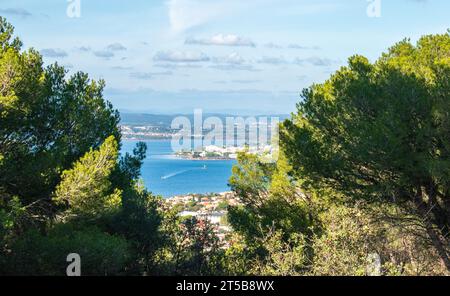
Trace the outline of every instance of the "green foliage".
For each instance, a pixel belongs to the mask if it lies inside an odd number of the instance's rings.
[[[222,269],[224,274],[230,276],[235,276],[250,275],[252,267],[255,266],[255,251],[253,245],[247,245],[244,238],[234,231],[229,238],[230,245],[225,251],[221,259],[221,263]]]
[[[123,194],[121,211],[113,217],[110,227],[114,233],[120,234],[130,242],[134,250],[134,253],[138,255],[135,259],[134,268],[141,273],[151,273],[156,272],[155,255],[158,249],[164,246],[163,234],[161,233],[160,228],[164,218],[161,212],[161,206],[162,202],[160,198],[153,196],[143,189],[138,187],[132,190],[126,190]]]
[[[227,271],[231,274],[270,275],[292,275],[301,274],[310,255],[307,244],[303,241],[312,235],[313,226],[316,222],[314,218],[315,207],[311,203],[310,197],[300,190],[298,182],[290,177],[291,169],[282,152],[277,164],[268,164],[255,155],[241,153],[238,158],[238,163],[233,169],[233,175],[230,180],[230,185],[242,202],[243,206],[229,207],[228,221],[236,233],[242,237],[240,241],[234,241],[224,260]]]
[[[68,214],[91,216],[95,217],[106,211],[117,209],[121,201],[121,191],[117,189],[112,189],[109,178],[114,167],[115,167],[118,155],[118,147],[114,137],[111,136],[102,144],[98,150],[92,150],[75,163],[73,168],[63,172],[61,182],[57,187],[55,192],[54,201],[58,204],[62,204],[68,206]]]
[[[182,228],[182,232],[185,239],[181,243],[181,247],[183,251],[178,261],[177,271],[185,275],[203,275],[212,274],[214,271],[216,262],[215,261],[220,246],[219,241],[214,232],[213,227],[207,220],[198,220],[194,218],[187,219],[181,224]]]
[[[269,184],[269,176],[271,175],[275,167],[271,164],[267,164],[260,162],[257,156],[247,153],[240,153],[238,156],[238,164],[233,167],[232,171],[232,175],[229,182],[232,189],[238,196],[243,198],[245,203],[249,204],[253,203],[255,206],[261,202],[261,195],[267,195]]]
[[[325,226],[320,235],[315,235],[312,241],[312,248],[314,252],[314,257],[308,274],[315,275],[370,275],[370,256],[373,254],[380,257],[380,266],[379,275],[434,275],[445,274],[445,267],[439,263],[439,256],[426,239],[426,233],[422,225],[416,223],[413,217],[407,215],[394,206],[383,206],[379,205],[371,206],[363,203],[359,203],[353,206],[339,205],[333,204],[320,214],[320,219]],[[392,219],[385,218],[388,213]]]
[[[13,39],[14,29],[14,27],[9,23],[8,23],[6,19],[2,17],[0,17],[0,47],[2,51],[8,48],[12,48],[18,50],[22,47],[22,42],[17,37]]]
[[[119,237],[105,233],[94,227],[78,230],[71,227],[71,225],[61,225],[50,230],[47,235],[43,235],[34,230],[28,231],[18,240],[12,245],[13,253],[9,258],[8,271],[9,274],[20,275],[39,275],[66,276],[66,269],[68,264],[66,260],[68,254],[73,253],[79,254],[81,258],[81,269],[82,275],[116,275],[124,272],[129,260],[129,247],[127,241]]]
[[[230,179],[230,185],[242,202],[243,206],[230,208],[228,218],[230,223],[236,231],[246,237],[249,242],[258,242],[254,238],[263,236],[274,227],[284,233],[287,240],[291,234],[299,232],[307,233],[308,229],[312,222],[311,218],[305,197],[301,191],[296,187],[295,183],[289,176],[290,167],[286,163],[282,155],[277,164],[267,164],[259,160],[258,156],[244,153],[238,156],[238,163],[233,169],[233,175]]]
[[[144,160],[146,157],[147,148],[146,144],[142,142],[138,142],[133,150],[133,154],[127,153],[120,158],[118,165],[113,173],[112,179],[115,184],[119,187],[125,189],[125,190],[131,186],[136,183],[140,176],[140,170]]]
[[[225,200],[223,201],[222,201],[217,205],[216,210],[219,211],[223,211],[228,209],[229,205],[227,201]]]
[[[195,217],[186,217],[182,219],[178,217],[176,213],[172,212],[167,215],[163,227],[165,238],[167,243],[165,247],[161,249],[156,260],[160,263],[159,274],[191,276],[216,275],[223,273],[223,268],[222,264],[223,254],[219,240],[214,231],[213,226],[206,220],[200,220]]]
[[[21,43],[17,38],[13,40],[13,27],[1,18],[0,23],[0,153],[2,160],[0,166],[0,185],[12,196],[18,196],[25,206],[50,195],[60,180],[61,172],[70,168],[72,164],[92,148],[97,148],[111,135],[120,141],[120,133],[118,128],[119,116],[110,103],[104,101],[102,93],[105,85],[103,81],[92,81],[86,74],[79,72],[67,78],[65,69],[57,64],[44,68],[41,55],[36,50],[21,51]]]
[[[67,267],[66,257],[70,253],[81,254],[82,275],[363,275],[378,272],[375,265],[369,261],[378,256],[381,262],[379,273],[385,275],[432,275],[449,273],[448,247],[450,180],[450,34],[425,36],[414,46],[407,40],[398,43],[373,64],[361,56],[350,57],[348,67],[343,67],[323,84],[317,84],[303,91],[304,101],[298,105],[298,113],[282,125],[281,150],[278,162],[270,164],[255,155],[241,152],[229,183],[243,205],[231,207],[226,203],[219,204],[218,210],[228,209],[227,221],[234,230],[228,237],[229,247],[219,241],[215,227],[206,221],[191,217],[179,218],[179,208],[168,209],[161,199],[144,189],[139,179],[147,148],[144,143],[138,143],[132,154],[120,155],[119,114],[103,97],[104,81],[94,81],[81,71],[68,78],[66,69],[55,64],[44,69],[41,55],[33,49],[22,51],[22,43],[14,34],[13,27],[0,17],[0,275],[64,275]],[[188,205],[194,210],[199,207],[199,195]]]
[[[308,262],[307,247],[304,236],[300,234],[292,235],[290,239],[286,242],[283,238],[284,234],[279,231],[277,231],[268,234],[264,241],[264,244],[268,254],[261,260],[253,262],[250,274],[256,275],[273,276],[296,276],[304,274]]]
[[[188,211],[195,211],[193,212],[200,210],[202,207],[203,206],[196,201],[192,201],[188,203],[185,208]]]
[[[15,231],[21,230],[21,220],[26,214],[25,210],[20,203],[19,199],[16,197],[7,201],[5,205],[0,203],[0,246],[3,246],[4,243],[11,238]],[[0,202],[5,202],[4,200]]]
[[[423,36],[414,47],[407,39],[395,45],[374,64],[360,56],[350,57],[348,67],[343,67],[323,84],[317,84],[303,91],[304,101],[298,104],[298,114],[283,124],[281,140],[287,156],[296,176],[305,180],[305,186],[316,189],[323,188],[333,188],[352,200],[362,199],[374,202],[378,201],[398,204],[411,213],[429,221],[426,225],[430,238],[450,271],[449,242],[445,236],[450,230],[450,120],[449,112],[450,106],[450,34]]]
[[[128,272],[143,260],[147,266],[155,248],[159,247],[158,228],[161,220],[159,200],[139,188],[138,181],[141,166],[146,153],[146,145],[139,142],[133,153],[117,158],[120,145],[119,114],[103,97],[104,81],[91,81],[87,74],[79,72],[70,77],[66,77],[67,70],[55,64],[44,69],[41,55],[34,50],[21,51],[21,41],[14,36],[13,27],[0,17],[0,235],[1,269],[20,274],[65,274],[65,257],[69,253],[78,251],[82,255],[84,274],[117,274],[126,268]],[[17,268],[16,264],[23,264],[23,269]],[[142,272],[141,268],[132,272]]]

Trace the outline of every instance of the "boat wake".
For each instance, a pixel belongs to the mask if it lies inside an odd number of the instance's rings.
[[[191,171],[198,170],[207,170],[207,166],[205,164],[205,166],[198,168],[194,168],[180,171],[169,174],[161,177],[162,180],[165,180],[170,179],[177,176]]]

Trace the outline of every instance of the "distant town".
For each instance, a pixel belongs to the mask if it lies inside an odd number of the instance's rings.
[[[250,126],[245,126],[245,134],[233,134],[231,135],[223,134],[223,141],[228,145],[223,145],[211,143],[215,145],[207,145],[199,147],[190,147],[187,149],[182,149],[174,152],[175,157],[191,160],[232,160],[237,159],[238,153],[245,150],[250,153],[263,155],[272,153],[272,146],[267,143],[260,145],[248,145],[249,141],[247,137],[250,128],[256,128],[251,131],[260,133],[271,128],[271,124],[259,125],[254,123]],[[139,141],[172,139],[176,136],[180,136],[181,130],[171,128],[171,123],[175,115],[128,114],[124,113],[122,116],[121,128],[122,139]],[[201,133],[197,135],[192,135],[192,140],[201,138],[205,138],[207,134],[211,132],[211,129],[203,129]],[[216,118],[219,118],[224,121],[230,115],[221,115],[215,114]],[[280,115],[279,118],[284,119],[285,115]]]
[[[222,193],[200,194],[194,194],[175,196],[171,198],[165,199],[165,202],[169,208],[176,210],[180,217],[195,217],[201,220],[208,220],[214,227],[215,232],[225,248],[228,244],[227,235],[231,233],[232,229],[227,220],[228,206],[237,206],[241,204],[240,200],[235,195],[233,192],[224,192]]]
[[[174,135],[178,132],[167,127],[149,125],[145,126],[136,125],[138,126],[128,125],[120,125],[122,137],[125,140],[141,140],[164,139],[170,139]]]
[[[181,115],[165,115],[145,114],[121,113],[121,123],[120,125],[122,136],[124,140],[140,140],[163,139],[169,139],[181,131],[178,129],[173,129],[171,126],[173,119]],[[204,117],[213,116],[219,119],[225,123],[227,118],[236,116],[223,114],[205,114]],[[259,119],[265,117],[277,118],[282,121],[290,117],[287,115],[261,115],[254,118]],[[199,137],[204,136],[212,130],[210,129],[203,129],[203,134],[197,136]],[[190,120],[194,121],[193,115],[182,115]],[[260,128],[271,128],[271,124],[266,125],[260,124]],[[248,132],[248,125],[246,128],[246,132]]]

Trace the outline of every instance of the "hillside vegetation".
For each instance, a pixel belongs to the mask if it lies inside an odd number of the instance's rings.
[[[120,115],[103,97],[104,81],[95,81],[81,71],[70,76],[58,63],[44,68],[42,57],[35,49],[24,50],[11,25],[0,17],[0,275],[65,275],[68,253],[80,253],[83,275],[445,275],[450,273],[450,34],[423,36],[415,45],[406,39],[394,45],[373,64],[360,55],[351,57],[348,63],[322,84],[316,84],[304,90],[296,113],[281,125],[281,153],[277,162],[268,164],[255,155],[241,153],[230,180],[233,191],[241,200],[240,206],[229,206],[227,221],[233,228],[228,248],[223,248],[210,223],[194,218],[183,218],[140,184],[140,171],[147,149],[145,143],[137,143],[132,154],[120,155],[121,137],[119,129]]]

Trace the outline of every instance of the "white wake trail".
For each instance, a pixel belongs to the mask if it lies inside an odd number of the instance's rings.
[[[166,175],[161,177],[162,180],[166,180],[177,176],[188,172],[190,171],[197,170],[205,170],[207,169],[205,165],[204,167],[196,168],[189,169],[176,172]]]

